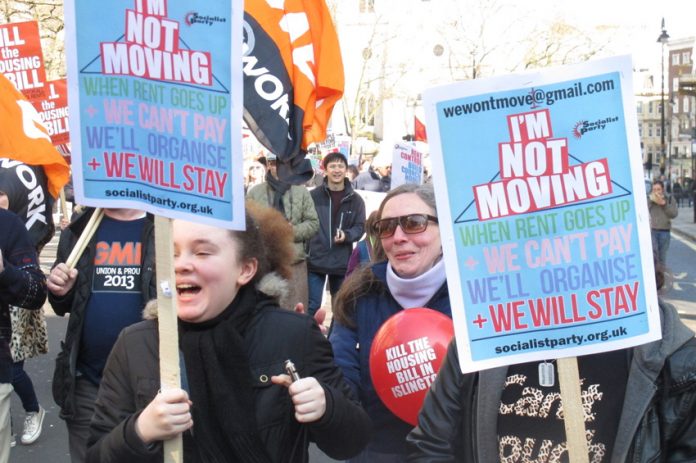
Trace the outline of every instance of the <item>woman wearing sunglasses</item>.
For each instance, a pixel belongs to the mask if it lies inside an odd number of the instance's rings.
[[[360,455],[348,462],[392,463],[406,461],[405,438],[412,426],[400,419],[386,408],[377,396],[369,372],[369,355],[374,336],[382,324],[395,313],[409,308],[426,307],[451,315],[434,194],[432,184],[424,185],[405,184],[387,193],[378,210],[378,219],[371,230],[378,237],[388,260],[355,271],[344,283],[337,295],[333,308],[334,324],[330,340],[333,346],[336,363],[342,368],[345,378],[358,395],[365,409],[372,419],[374,432],[368,447]]]

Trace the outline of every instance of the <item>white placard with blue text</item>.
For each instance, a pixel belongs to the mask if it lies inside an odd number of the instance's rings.
[[[419,185],[423,183],[423,153],[419,151],[413,143],[402,142],[394,144],[392,159],[391,184],[392,189],[406,183],[417,184]]]
[[[193,3],[181,0],[145,0],[113,1],[70,0],[65,3],[69,97],[74,187],[77,203],[98,207],[122,207],[142,209],[161,216],[184,219],[232,229],[244,228],[244,202],[241,135],[241,118],[243,105],[241,68],[243,9],[242,0]]]
[[[523,362],[589,354],[629,347],[660,339],[659,314],[636,113],[633,100],[631,58],[626,56],[522,74],[469,81],[427,90],[424,97],[440,226],[461,367],[464,372]]]

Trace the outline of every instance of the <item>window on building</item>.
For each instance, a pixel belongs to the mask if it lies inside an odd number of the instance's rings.
[[[362,13],[374,13],[374,0],[360,0],[359,5],[359,11]]]
[[[652,124],[649,124],[648,127],[648,136],[651,137],[653,136],[653,128]]]
[[[684,96],[683,99],[683,112],[685,113],[689,113],[690,109],[690,104],[689,106],[690,101],[690,97],[688,96]]]
[[[691,61],[691,52],[683,52],[682,57],[682,63],[685,65],[689,65]]]
[[[679,113],[679,98],[677,97],[675,97],[673,101],[672,108],[672,113]]]
[[[638,103],[636,107],[636,109],[638,114],[642,114],[642,109],[643,105],[640,103]]]
[[[672,53],[672,65],[674,65],[676,66],[680,64],[680,56],[682,56],[678,53],[674,53],[673,55]]]
[[[653,113],[654,109],[653,108],[653,103],[652,101],[648,103],[648,112],[649,114]]]
[[[675,92],[678,91],[679,87],[679,77],[674,77],[673,80],[672,84],[671,91]]]
[[[659,137],[661,136],[661,127],[657,126],[659,127],[656,127],[656,136]]]

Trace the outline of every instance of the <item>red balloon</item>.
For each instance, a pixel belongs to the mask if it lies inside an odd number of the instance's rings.
[[[372,382],[379,397],[388,409],[401,419],[415,426],[417,422],[417,417],[427,392],[437,373],[446,353],[448,345],[454,333],[453,322],[448,316],[429,308],[412,308],[398,312],[387,320],[379,329],[373,341],[370,353],[370,371]]]

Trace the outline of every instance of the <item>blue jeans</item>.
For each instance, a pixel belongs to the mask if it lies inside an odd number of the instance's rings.
[[[307,312],[313,316],[321,306],[325,283],[327,276],[329,283],[329,289],[332,299],[338,291],[344,279],[344,275],[330,275],[312,272],[308,272],[308,307]]]
[[[666,267],[666,262],[667,252],[669,248],[671,238],[671,234],[670,230],[663,230],[651,229],[653,252],[657,253],[658,259],[660,264]]]
[[[39,403],[31,379],[23,368],[24,362],[23,361],[13,363],[13,373],[12,384],[22,403],[25,412],[39,412]]]

